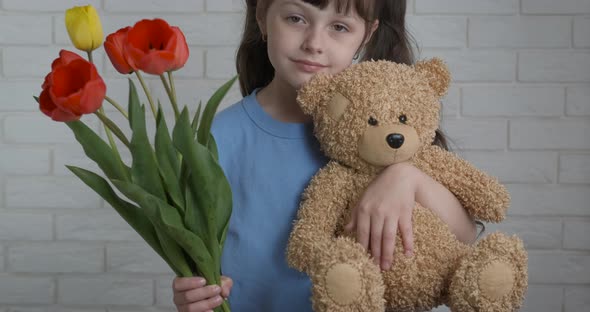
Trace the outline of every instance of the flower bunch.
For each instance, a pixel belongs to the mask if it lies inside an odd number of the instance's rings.
[[[202,276],[211,284],[220,284],[220,259],[232,208],[232,198],[229,184],[219,165],[215,141],[210,132],[212,120],[219,104],[235,81],[235,77],[219,88],[208,101],[201,113],[201,103],[191,117],[187,106],[180,110],[177,103],[173,77],[173,72],[183,67],[189,58],[189,49],[182,31],[161,19],[143,20],[108,35],[104,43],[105,51],[117,71],[125,75],[134,74],[142,86],[148,100],[153,118],[147,118],[145,106],[141,104],[133,79],[129,79],[128,110],[106,95],[106,86],[92,61],[92,52],[103,44],[103,35],[99,17],[93,6],[73,7],[66,11],[66,27],[74,46],[88,54],[87,60],[72,51],[62,50],[54,61],[42,85],[42,91],[36,99],[42,112],[54,120],[64,122],[72,131],[88,157],[96,162],[105,177],[83,168],[68,166],[70,170],[114,208],[168,264],[178,276]],[[170,131],[166,123],[163,109],[160,105],[156,106],[141,73],[160,76],[174,112],[175,123]],[[110,102],[128,121],[132,137],[128,139],[118,125],[107,116],[102,107],[103,101]],[[95,114],[103,124],[109,143],[78,119],[85,114]],[[132,157],[131,165],[122,161],[115,138],[129,151]],[[152,146],[146,128],[148,119],[155,121],[155,134]],[[229,306],[225,303],[217,310],[229,312]]]

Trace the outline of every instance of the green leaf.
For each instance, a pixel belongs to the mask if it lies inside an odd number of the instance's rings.
[[[202,106],[202,102],[200,100],[196,111],[191,124],[192,126],[193,131],[196,133],[198,126],[199,123]]]
[[[193,140],[192,129],[188,117],[188,111],[184,109],[179,118],[173,131],[173,141],[177,149],[181,152],[189,170],[188,181],[189,189],[192,193],[195,205],[205,218],[207,223],[207,233],[210,240],[205,240],[205,244],[208,246],[213,258],[217,261],[220,255],[219,248],[230,218],[232,206],[231,190],[228,182],[221,168],[215,159],[206,147]]]
[[[202,105],[202,101],[199,101],[199,103],[196,111],[193,117],[192,121],[191,126],[193,130],[194,139],[196,139],[196,136],[201,114]],[[186,183],[189,173],[188,174],[188,169],[184,160],[181,164],[180,177],[180,186],[183,191],[186,187]],[[184,110],[188,110],[186,106],[182,109]],[[187,207],[189,207],[188,204]]]
[[[205,146],[209,146],[207,142],[209,138],[210,130],[214,116],[221,101],[225,96],[237,78],[237,76],[235,76],[219,88],[212,96],[207,103],[204,110],[198,129],[197,137],[199,142],[200,143]]]
[[[196,139],[196,132],[198,128],[200,117],[202,107],[202,103],[200,100],[196,111],[196,112],[193,117],[191,125],[194,135],[194,139]],[[181,189],[185,189],[186,187],[186,181],[188,177],[189,173],[188,174],[188,169],[184,160],[181,164],[180,179],[180,183]],[[187,110],[185,106],[182,111]]]
[[[160,174],[164,182],[165,189],[177,208],[180,209],[181,214],[184,214],[184,209],[185,205],[179,183],[179,162],[177,152],[172,143],[167,125],[161,107],[158,108],[158,117],[156,121],[157,126],[155,138],[155,149],[156,157]]]
[[[194,276],[192,272],[182,249],[173,237],[169,236],[167,231],[158,227],[157,234],[158,237],[164,252],[170,260],[170,261],[177,276],[184,277],[189,277]],[[143,203],[148,205],[150,203]]]
[[[130,145],[130,144],[128,140],[120,128],[111,120],[106,116],[98,111],[94,113],[111,131],[128,149]]]
[[[210,134],[210,135],[207,147],[212,154],[216,161],[218,161],[218,151],[216,143],[214,138],[212,134]]]
[[[133,161],[131,171],[132,181],[150,193],[160,198],[166,198],[165,192],[163,187],[158,168],[158,164],[147,135],[145,120],[145,106],[140,106],[136,88],[130,78],[129,80],[129,121],[132,132],[132,136],[130,145],[130,149]]]
[[[77,141],[80,143],[84,150],[86,155],[96,163],[109,179],[130,180],[130,175],[129,168],[122,163],[108,144],[103,140],[91,129],[79,120],[77,121],[66,122],[66,125],[73,131]]]
[[[221,261],[221,254],[225,240],[227,229],[229,225],[229,217],[224,224],[222,217],[220,219],[217,209],[204,207],[195,199],[201,196],[200,190],[203,187],[198,187],[193,179],[189,178],[185,194],[187,200],[187,208],[184,220],[188,229],[193,229],[192,231],[202,237],[209,238],[207,239],[203,239],[213,258],[217,261]],[[192,206],[188,206],[189,202]],[[212,209],[216,211],[209,211]]]
[[[176,241],[184,250],[196,264],[198,272],[209,281],[219,284],[219,280],[215,278],[215,272],[220,269],[220,261],[214,262],[203,241],[200,237],[189,231],[183,227],[181,217],[176,209],[160,199],[147,192],[140,187],[129,182],[114,180],[113,183],[129,198],[139,203],[155,226],[160,230],[164,231],[168,236]]]
[[[120,198],[105,179],[91,171],[81,168],[73,166],[65,166],[114,208],[117,212],[152,248],[162,258],[174,269],[162,248],[153,225],[146,215],[144,211],[138,207]]]
[[[195,202],[195,197],[194,193],[196,190],[194,186],[189,183],[190,169],[186,161],[185,155],[182,155],[183,159],[181,173],[181,186],[183,187],[186,203],[185,208],[184,223],[189,230],[201,237],[209,237],[209,227],[211,227],[213,223],[208,221],[208,216],[204,210],[199,207],[197,202]],[[185,124],[179,122],[180,119],[187,120],[188,112],[186,106],[181,113],[174,129]]]
[[[39,97],[35,96],[33,96],[33,97],[38,104],[39,104]]]
[[[190,186],[188,182],[185,186],[185,195],[186,207],[185,214],[183,220],[186,228],[200,237],[207,237],[208,231],[207,217],[201,208],[197,206],[197,203],[195,203],[193,192],[191,189],[191,184]]]

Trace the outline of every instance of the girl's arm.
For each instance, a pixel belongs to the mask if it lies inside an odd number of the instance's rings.
[[[417,171],[415,173],[417,181],[416,202],[420,203],[422,206],[430,209],[434,212],[448,225],[459,241],[468,244],[475,242],[477,232],[475,222],[468,214],[455,196],[445,187],[431,177],[410,164],[404,164],[409,167],[405,170]]]
[[[382,269],[388,270],[392,264],[396,235],[399,229],[405,254],[411,256],[413,248],[412,210],[416,202],[434,211],[450,228],[460,241],[471,244],[475,239],[476,229],[475,224],[452,193],[439,183],[408,162],[389,166],[368,186],[352,213],[352,219],[344,228],[349,232],[355,231],[358,242],[371,252],[376,264],[380,265]]]

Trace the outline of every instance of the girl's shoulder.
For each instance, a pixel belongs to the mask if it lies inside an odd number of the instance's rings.
[[[226,148],[235,148],[235,144],[244,140],[244,136],[248,136],[255,132],[249,130],[253,127],[251,119],[248,114],[247,111],[248,102],[252,100],[250,95],[249,95],[218,112],[214,117],[211,128],[211,133],[218,143]]]
[[[246,117],[243,106],[247,98],[244,98],[218,112],[215,116],[213,120],[212,127],[212,132],[217,132],[221,130],[226,130],[229,128],[235,127]]]
[[[238,101],[220,111],[215,115],[212,126],[212,132],[221,135],[225,133],[230,135],[235,134],[235,132],[251,126],[252,120],[249,111],[251,112],[253,107],[257,106],[256,92],[252,92],[252,93],[244,97]]]

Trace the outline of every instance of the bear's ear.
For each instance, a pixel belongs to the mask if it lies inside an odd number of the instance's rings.
[[[429,60],[420,61],[415,64],[415,69],[420,73],[427,79],[430,86],[435,92],[437,96],[441,97],[445,95],[450,85],[451,78],[449,70],[445,63],[439,58],[433,58]]]
[[[333,91],[334,86],[333,83],[333,76],[328,74],[318,74],[313,77],[298,90],[297,101],[305,114],[314,117],[318,111],[319,106],[329,101]]]

